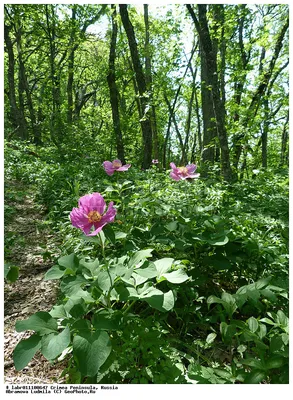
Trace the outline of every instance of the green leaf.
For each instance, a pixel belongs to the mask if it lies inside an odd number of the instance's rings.
[[[108,292],[111,287],[113,286],[116,275],[114,271],[101,271],[99,274],[95,283],[103,292],[104,293]]]
[[[155,266],[157,270],[157,275],[159,279],[162,275],[170,270],[174,261],[174,259],[172,258],[164,258],[154,262]]]
[[[83,298],[77,297],[70,297],[64,306],[64,310],[73,317],[76,318],[80,317],[81,315],[85,314],[86,310],[85,302]]]
[[[206,341],[206,343],[210,344],[213,343],[217,335],[216,333],[211,333],[207,336]]]
[[[165,225],[167,230],[171,232],[172,232],[176,230],[178,225],[177,221],[173,221],[171,222],[166,225]]]
[[[128,287],[123,286],[119,286],[115,288],[117,289],[116,290],[119,295],[119,299],[122,301],[126,301],[130,300],[139,299],[139,296],[135,288],[134,287],[126,286]]]
[[[9,270],[6,275],[6,279],[10,282],[14,282],[18,279],[19,273],[19,267],[15,266],[11,266],[10,265]]]
[[[143,299],[144,300],[154,308],[164,312],[167,311],[171,310],[174,306],[175,301],[174,298],[173,292],[171,290],[166,293],[159,291],[157,291],[162,293],[157,293],[153,292],[141,299]]]
[[[6,278],[8,273],[10,269],[10,264],[6,263],[4,263],[4,278]]]
[[[230,343],[232,339],[235,335],[237,331],[236,326],[233,324],[229,325],[225,322],[221,322],[220,327],[220,331],[223,339],[225,343]]]
[[[141,276],[135,273],[133,273],[132,277],[134,280],[134,285],[135,287],[140,285],[145,282],[148,281],[149,278]]]
[[[121,323],[123,319],[123,315],[121,311],[118,311],[114,312],[111,310],[99,310],[98,312],[94,314],[94,317],[93,324],[96,330],[117,330],[121,327]]]
[[[260,319],[259,321],[264,322],[271,325],[277,325],[270,319],[265,317],[265,318]]]
[[[123,232],[119,231],[120,232],[115,232],[115,238],[116,240],[123,239],[127,237],[127,234]]]
[[[283,311],[279,310],[278,309],[277,316],[277,322],[281,325],[283,326],[281,327],[287,327],[289,323],[289,319],[288,318],[284,313]]]
[[[56,266],[51,267],[46,273],[44,277],[45,282],[46,281],[49,280],[59,279],[63,276],[65,275],[66,269],[61,269],[58,265],[54,265]]]
[[[259,324],[259,330],[258,335],[260,339],[262,339],[266,336],[267,330],[266,325],[262,324]]]
[[[109,224],[108,224],[103,227],[103,231],[105,235],[106,238],[113,244],[115,244],[115,233],[111,225]]]
[[[41,348],[41,352],[47,360],[52,360],[54,359],[59,355],[69,346],[70,342],[70,331],[68,325],[62,332],[56,335],[57,334],[50,334],[42,337]]]
[[[172,283],[177,284],[182,283],[189,279],[188,275],[181,269],[179,269],[168,273],[164,273],[162,276],[168,281]]]
[[[89,262],[84,261],[86,260],[80,260],[80,265],[85,268],[91,273],[92,277],[97,277],[98,274],[100,270],[99,264],[99,260],[98,259],[94,259],[96,260]]]
[[[156,277],[157,275],[157,270],[155,264],[151,262],[146,261],[141,267],[135,269],[134,272],[139,275],[143,277],[150,278]]]
[[[22,321],[17,321],[15,327],[17,332],[21,332],[27,330],[32,330],[39,333],[41,335],[48,334],[53,332],[57,332],[57,321],[47,312],[45,312],[41,311],[36,313],[30,317],[26,320]]]
[[[79,259],[77,257],[73,252],[72,254],[64,256],[58,259],[58,261],[57,261],[59,265],[69,269],[71,269],[75,271],[78,267],[79,263]]]
[[[60,286],[60,290],[69,297],[73,295],[79,291],[81,287],[81,285],[88,283],[87,279],[85,279],[82,275],[79,275],[75,276],[69,276],[63,279]]]
[[[146,250],[141,250],[135,253],[131,258],[128,264],[129,267],[135,266],[141,262],[143,260],[152,256],[151,252],[152,254],[153,249],[144,249]]]
[[[272,277],[266,277],[261,279],[256,282],[255,283],[255,288],[258,289],[258,290],[263,288],[268,285],[269,282],[271,281]]]
[[[289,341],[289,335],[285,333],[283,333],[281,334],[282,342],[286,345],[288,345]]]
[[[265,370],[266,369],[262,362],[259,360],[251,358],[246,359],[240,360],[241,363],[248,366],[261,370]]]
[[[50,312],[49,312],[52,317],[56,319],[61,318],[63,319],[67,317],[67,314],[65,309],[63,305],[55,305],[51,310]]]
[[[266,368],[269,369],[277,369],[283,366],[284,362],[284,357],[278,356],[274,356],[266,360]]]
[[[253,317],[251,317],[247,320],[248,326],[251,332],[253,332],[253,333],[257,331],[259,325],[257,320]]]
[[[258,370],[255,370],[251,371],[244,381],[245,384],[257,384],[263,381],[266,377],[266,373],[262,371]]]
[[[89,320],[85,319],[79,319],[73,323],[71,327],[72,332],[73,331],[77,331],[79,333],[89,333],[91,330],[91,324]]]
[[[223,246],[228,243],[229,240],[227,236],[223,236],[223,237],[216,238],[206,239],[206,242],[214,246]]]
[[[78,365],[78,367],[83,376],[93,376],[98,373],[100,368],[105,362],[109,356],[111,352],[111,345],[110,340],[108,334],[104,331],[98,331],[92,334],[88,333],[79,334],[75,336],[73,340],[73,353]]]
[[[209,296],[207,300],[208,308],[209,308],[211,304],[215,303],[219,304],[223,304],[224,303],[223,300],[222,300],[216,296],[214,295],[210,295],[212,296]]]
[[[32,359],[41,346],[41,336],[37,335],[33,335],[27,339],[22,340],[18,343],[13,352],[13,359],[16,370],[19,371],[23,369]]]

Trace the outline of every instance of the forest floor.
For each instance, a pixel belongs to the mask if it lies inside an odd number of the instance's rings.
[[[52,364],[48,361],[38,352],[29,364],[22,371],[16,371],[13,361],[13,350],[20,340],[30,336],[30,332],[16,332],[15,327],[16,321],[26,319],[32,314],[38,311],[50,311],[55,302],[58,295],[58,287],[56,281],[43,281],[46,272],[52,265],[52,259],[44,257],[41,253],[59,255],[60,251],[56,246],[56,239],[45,220],[44,210],[34,202],[33,186],[27,186],[17,181],[5,182],[5,206],[8,210],[9,216],[5,222],[5,237],[6,261],[13,265],[19,267],[19,276],[15,283],[4,283],[4,379],[6,384],[38,384],[63,383],[59,377],[64,367],[61,362]]]

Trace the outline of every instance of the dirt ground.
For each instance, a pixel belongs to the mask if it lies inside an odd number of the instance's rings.
[[[53,264],[51,260],[43,257],[42,253],[49,252],[55,255],[59,253],[54,237],[46,224],[44,211],[34,202],[32,190],[19,182],[13,181],[5,185],[11,195],[6,196],[6,204],[13,210],[11,218],[9,217],[5,227],[5,238],[12,238],[8,246],[8,253],[5,257],[5,261],[19,267],[19,277],[15,283],[4,283],[4,384],[38,384],[65,383],[60,375],[64,367],[64,363],[51,364],[38,352],[29,364],[21,371],[15,371],[12,357],[14,348],[20,340],[30,336],[31,332],[15,332],[15,321],[26,319],[37,311],[50,311],[56,300],[58,293],[58,281],[43,281],[46,272]]]

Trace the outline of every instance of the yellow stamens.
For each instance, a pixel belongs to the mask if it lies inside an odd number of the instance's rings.
[[[179,169],[181,173],[185,175],[186,174],[188,174],[188,169],[185,167],[181,167],[177,168]]]
[[[114,168],[118,168],[122,166],[122,163],[117,161],[113,161],[113,163],[112,164]]]
[[[90,211],[88,214],[88,221],[91,223],[99,222],[100,221],[102,217],[99,212],[95,211]]]

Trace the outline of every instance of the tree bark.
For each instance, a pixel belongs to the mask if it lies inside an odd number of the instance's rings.
[[[171,105],[168,99],[166,94],[164,94],[164,97],[169,110],[169,113],[173,122],[178,139],[182,154],[181,161],[182,163],[182,160],[187,160],[187,158],[185,152],[184,144],[176,119],[174,111],[174,108],[172,109]]]
[[[116,5],[111,5],[112,15],[112,31],[110,48],[109,59],[109,72],[107,78],[109,88],[110,96],[110,100],[112,111],[113,126],[116,140],[117,155],[124,165],[125,160],[123,140],[122,136],[120,119],[119,106],[119,95],[117,86],[116,82],[115,67],[116,49],[117,35],[116,10]]]
[[[193,20],[199,36],[201,47],[201,57],[203,58],[204,66],[206,69],[206,82],[211,90],[212,107],[213,111],[208,110],[211,114],[214,113],[215,123],[221,151],[221,166],[223,178],[228,182],[233,179],[232,169],[231,169],[227,135],[225,124],[225,105],[220,96],[220,92],[217,67],[217,54],[214,49],[211,38],[206,15],[207,11],[207,6],[202,4],[198,4],[198,20],[191,5],[187,4],[187,8]],[[207,110],[210,105],[206,105],[205,113]]]
[[[73,120],[73,107],[74,109],[73,100],[73,93],[74,71],[75,48],[74,42],[75,40],[76,24],[76,5],[73,5],[72,10],[71,20],[72,28],[71,26],[70,41],[70,45],[71,49],[70,54],[68,60],[68,68],[67,91],[67,123],[71,125]]]
[[[150,167],[152,159],[152,140],[153,136],[150,115],[148,109],[148,102],[146,82],[139,56],[134,30],[128,14],[127,5],[125,4],[120,4],[120,13],[122,21],[127,37],[132,60],[133,67],[135,72],[136,81],[140,97],[140,101],[143,117],[140,121],[141,125],[143,140],[143,155],[142,168],[146,169]]]
[[[288,137],[288,129],[289,115],[289,111],[288,111],[285,123],[283,129],[282,136],[281,153],[280,160],[280,164],[282,167],[285,163],[288,164],[288,153],[287,149]]]
[[[12,41],[10,37],[11,26],[4,24],[4,36],[6,49],[8,56],[8,82],[9,86],[8,90],[8,94],[10,109],[9,115],[13,130],[13,131],[17,133],[18,137],[24,140],[27,139],[27,126],[23,113],[22,115],[17,104],[16,96],[15,73],[15,58],[14,54]]]
[[[155,107],[153,103],[153,98],[152,75],[152,70],[150,50],[150,37],[149,24],[148,5],[144,3],[144,12],[145,34],[145,69],[146,87],[148,92],[151,105],[150,116],[152,128],[153,140],[153,154],[155,159],[159,159],[158,138],[157,126],[156,117],[156,112]]]

